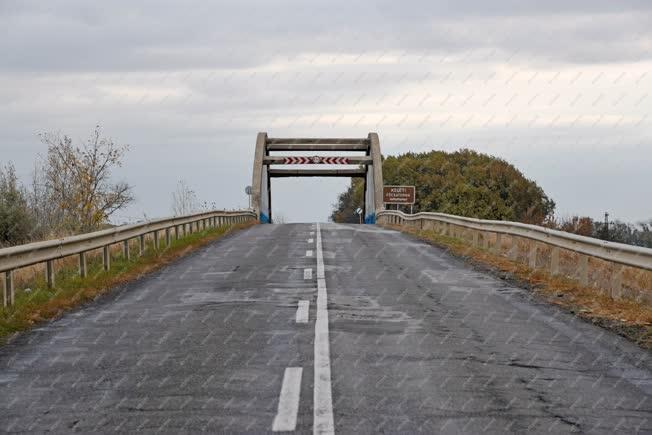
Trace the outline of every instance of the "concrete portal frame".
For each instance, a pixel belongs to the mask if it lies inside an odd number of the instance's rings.
[[[384,209],[383,198],[383,188],[382,161],[378,134],[372,132],[365,138],[269,138],[264,131],[257,135],[252,178],[252,206],[261,223],[272,223],[271,206],[271,178],[282,177],[359,177],[364,179],[364,202],[363,207],[364,223],[373,225],[376,221],[376,213]],[[294,161],[292,156],[285,156],[269,155],[273,151],[286,151],[290,152],[305,151],[354,151],[365,152],[360,156],[321,156],[326,162],[316,159],[311,163],[328,163],[328,159],[343,159],[345,165],[359,165],[354,169],[281,169],[271,168],[270,165],[290,164]]]

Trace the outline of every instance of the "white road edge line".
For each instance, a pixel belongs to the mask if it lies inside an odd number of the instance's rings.
[[[313,251],[311,250],[307,250],[306,253],[306,257],[312,257],[313,255]]]
[[[312,268],[305,268],[304,271],[304,279],[312,279]]]
[[[313,430],[313,434],[334,434],[334,425],[332,399],[330,357],[327,290],[325,280],[320,224],[318,222],[316,230],[317,272],[317,281],[318,285],[314,349],[314,363]]]
[[[277,413],[274,419],[272,430],[275,432],[282,431],[294,431],[296,427],[301,387],[302,367],[289,367],[285,369],[279,400]]]
[[[308,323],[309,317],[309,303],[311,303],[307,300],[300,300],[298,303],[296,315],[296,323]]]

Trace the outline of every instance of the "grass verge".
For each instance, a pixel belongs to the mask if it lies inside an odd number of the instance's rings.
[[[171,242],[169,246],[165,246],[163,242],[157,251],[151,241],[147,245],[145,252],[142,256],[132,255],[129,261],[120,254],[114,252],[109,271],[104,271],[100,256],[88,258],[88,275],[85,279],[79,276],[77,268],[68,264],[57,271],[55,288],[48,288],[44,276],[40,275],[24,281],[16,292],[15,305],[0,308],[0,344],[4,344],[18,333],[29,329],[38,323],[56,318],[65,312],[95,299],[115,287],[126,283],[158,269],[191,252],[234,231],[252,226],[252,223],[211,228],[196,232]]]
[[[445,236],[430,230],[421,230],[392,225],[384,226],[410,234],[421,240],[446,249],[454,255],[462,258],[476,267],[490,272],[502,279],[512,282],[516,285],[530,290],[548,302],[561,307],[565,310],[595,324],[615,332],[633,341],[643,348],[652,349],[652,307],[628,300],[616,300],[602,293],[598,289],[580,286],[576,281],[563,277],[553,276],[542,270],[532,270],[525,265],[494,254],[486,250],[475,248],[457,239]]]

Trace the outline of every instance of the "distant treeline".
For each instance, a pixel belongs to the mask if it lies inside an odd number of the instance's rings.
[[[618,221],[611,222],[606,232],[604,223],[587,218],[573,217],[561,219],[555,217],[555,204],[535,182],[526,178],[519,170],[505,160],[470,150],[464,149],[457,152],[433,151],[422,153],[408,153],[397,156],[389,156],[383,160],[383,175],[385,185],[414,185],[416,189],[416,201],[413,207],[413,212],[430,211],[484,219],[508,220],[545,226],[579,234],[630,244],[652,247],[652,237],[650,231],[651,223],[629,224]],[[363,179],[352,179],[350,187],[339,196],[331,215],[331,220],[344,223],[357,223],[359,218],[354,211],[363,204]],[[403,211],[409,211],[409,207],[404,207]]]

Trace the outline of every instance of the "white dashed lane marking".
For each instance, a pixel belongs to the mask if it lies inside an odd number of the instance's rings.
[[[308,243],[312,244],[313,242],[314,244],[314,240],[315,239],[312,238],[308,239]]]
[[[307,300],[300,300],[298,303],[296,315],[296,323],[308,323],[309,317],[309,301]]]
[[[312,257],[313,255],[313,251],[311,250],[307,250],[306,253],[306,257]]]
[[[277,413],[274,420],[272,430],[276,432],[281,431],[294,431],[296,427],[299,404],[301,385],[302,371],[302,367],[289,367],[285,369],[280,395]]]
[[[312,273],[312,268],[305,268],[304,271],[304,279],[309,280],[307,279],[312,279],[313,274]]]

